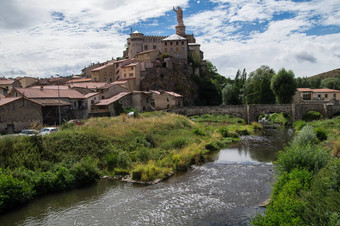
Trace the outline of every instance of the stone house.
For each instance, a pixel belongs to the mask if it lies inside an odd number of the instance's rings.
[[[88,93],[84,95],[87,101],[87,105],[88,111],[89,112],[91,111],[91,107],[96,104],[100,101],[100,93],[96,92],[92,92],[94,93]]]
[[[29,77],[22,77],[17,79],[19,82],[21,87],[24,88],[29,87],[35,85],[38,81],[38,79],[37,78]]]
[[[28,99],[23,97],[13,97],[9,98],[4,98],[0,99],[0,133],[9,133],[18,132],[24,129],[30,128],[35,125],[43,125],[42,106],[40,103]]]
[[[183,107],[183,96],[174,92],[164,91],[150,91],[152,94],[151,106],[156,110],[161,110],[170,109],[176,107]]]
[[[131,98],[125,98],[128,97],[131,93],[129,92],[122,92],[110,98],[101,100],[97,103],[91,106],[91,110],[89,114],[90,117],[101,117],[106,116],[108,117],[118,115],[117,111],[116,113],[117,104],[121,104],[122,108],[123,107],[131,106]]]
[[[5,96],[14,88],[16,87],[20,87],[20,82],[16,80],[10,79],[1,79],[0,82],[0,93]]]
[[[188,43],[187,39],[177,34],[174,34],[162,40],[162,52],[165,53],[169,54],[171,56],[175,59],[185,61],[183,62],[187,63],[188,53]]]
[[[156,49],[152,49],[150,50],[149,50],[137,53],[135,57],[135,58],[137,61],[146,62],[152,62],[156,61],[159,56],[160,52],[160,51]]]
[[[340,90],[328,89],[329,88],[319,89],[301,88],[297,88],[297,90],[293,98],[293,102],[296,103],[310,103],[314,102],[321,103],[319,102],[326,103],[335,103],[339,104],[340,100]]]
[[[62,121],[72,119],[80,119],[87,118],[88,114],[88,110],[87,103],[85,96],[75,90],[71,89],[66,89],[65,87],[56,89],[57,86],[52,86],[52,88],[46,88],[42,87],[38,88],[16,88],[7,96],[12,97],[19,97],[23,96],[29,99],[39,103],[43,106],[42,110],[43,114],[43,120],[44,124],[54,125],[59,123],[59,116],[58,112],[59,110],[59,105],[61,109],[61,115]]]
[[[135,62],[137,63],[133,63],[123,66],[122,67],[122,78],[119,80],[122,80],[127,81],[128,85],[128,88],[130,92],[135,90],[139,90],[140,89],[141,71],[141,63],[139,62]]]
[[[115,81],[116,80],[115,71],[115,67],[114,63],[111,62],[104,65],[91,70],[91,79],[95,82],[106,82],[110,83]]]

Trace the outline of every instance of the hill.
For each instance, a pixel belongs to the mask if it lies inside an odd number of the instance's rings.
[[[335,77],[340,76],[340,68],[339,68],[337,69],[336,69],[326,72],[315,75],[308,77],[308,79],[320,77],[322,79],[323,79],[331,77]]]

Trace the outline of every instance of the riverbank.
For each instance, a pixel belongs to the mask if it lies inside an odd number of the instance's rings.
[[[278,159],[274,164],[276,181],[273,186],[273,190],[271,196],[271,202],[267,207],[265,215],[257,215],[252,222],[255,225],[280,225],[284,224],[293,225],[340,225],[340,156],[340,117],[336,118],[311,122],[307,123],[302,121],[295,122],[296,135],[291,144],[278,154]]]
[[[192,165],[204,163],[209,152],[218,150],[229,143],[239,140],[239,135],[252,133],[260,128],[257,124],[245,125],[243,121],[238,121],[222,126],[213,125],[207,126],[200,123],[196,123],[182,116],[159,112],[145,113],[136,118],[129,118],[125,115],[112,118],[90,118],[82,127],[68,124],[63,126],[60,132],[46,136],[20,137],[10,137],[0,140],[0,211],[4,211],[26,202],[35,197],[49,193],[67,190],[95,183],[98,178],[103,176],[116,177],[123,177],[142,182],[149,182],[169,177],[173,173],[185,171]]]

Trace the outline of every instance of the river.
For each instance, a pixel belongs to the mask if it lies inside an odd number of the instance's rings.
[[[85,188],[46,196],[35,200],[14,211],[0,216],[0,225],[126,225],[249,225],[252,217],[263,211],[258,205],[267,199],[270,195],[273,178],[272,162],[275,158],[275,154],[292,138],[293,131],[282,128],[265,128],[259,136],[242,136],[242,142],[231,146],[211,156],[211,161],[201,166],[194,166],[187,172],[172,177],[167,180],[154,185],[147,186],[125,183],[119,181],[101,180],[95,185]]]

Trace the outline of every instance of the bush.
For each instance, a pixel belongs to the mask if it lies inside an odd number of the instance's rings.
[[[219,130],[220,134],[224,137],[228,137],[228,129],[226,127],[223,127],[219,128]]]
[[[2,212],[17,205],[21,203],[24,203],[32,198],[35,193],[32,186],[26,182],[22,180],[15,178],[7,172],[1,169],[0,170],[0,212]]]
[[[310,144],[314,144],[317,143],[318,140],[316,135],[312,126],[307,124],[307,125],[302,128],[301,131],[299,131],[297,136],[293,138],[293,144],[296,144],[301,146]]]
[[[309,121],[318,120],[322,118],[322,114],[318,112],[314,111],[310,111],[308,112],[304,115],[303,115],[302,119],[305,121]]]
[[[211,151],[215,151],[220,149],[218,144],[215,142],[210,142],[206,144],[205,147],[207,150]]]
[[[340,221],[339,215],[340,205],[340,159],[334,159],[314,177],[312,182],[310,191],[305,193],[302,198],[305,204],[305,210],[302,215],[305,222],[309,225],[339,225]]]
[[[328,151],[320,147],[311,144],[303,145],[292,144],[291,146],[285,148],[284,151],[280,151],[278,154],[278,160],[274,163],[277,174],[280,175],[285,172],[290,172],[294,169],[298,168],[299,169],[305,169],[311,172],[316,173],[327,164],[330,159],[330,155]]]
[[[205,133],[201,130],[197,128],[196,127],[193,131],[194,134],[201,136],[205,136]]]
[[[87,158],[84,158],[79,162],[73,165],[71,169],[71,173],[73,174],[74,178],[74,182],[76,187],[85,186],[83,185],[91,184],[95,183],[97,177],[98,179],[99,175],[96,162],[90,157],[85,157]]]
[[[262,130],[263,128],[262,124],[257,122],[252,122],[251,125],[254,130]]]
[[[334,147],[332,152],[332,156],[339,158],[340,158],[340,141],[335,141],[334,143]]]
[[[314,131],[319,141],[322,141],[327,140],[328,136],[327,135],[327,131],[324,129],[319,127],[315,129],[314,130]]]
[[[300,131],[306,124],[306,122],[302,120],[297,120],[299,121],[295,121],[293,124],[293,127],[296,131]]]
[[[279,179],[275,185],[273,190],[271,203],[267,207],[265,216],[258,215],[254,218],[252,223],[255,225],[303,225],[303,220],[301,216],[305,210],[303,201],[301,201],[300,196],[301,191],[309,189],[309,185],[312,177],[310,173],[306,170],[295,169],[289,173],[285,172],[285,173],[281,175]]]

